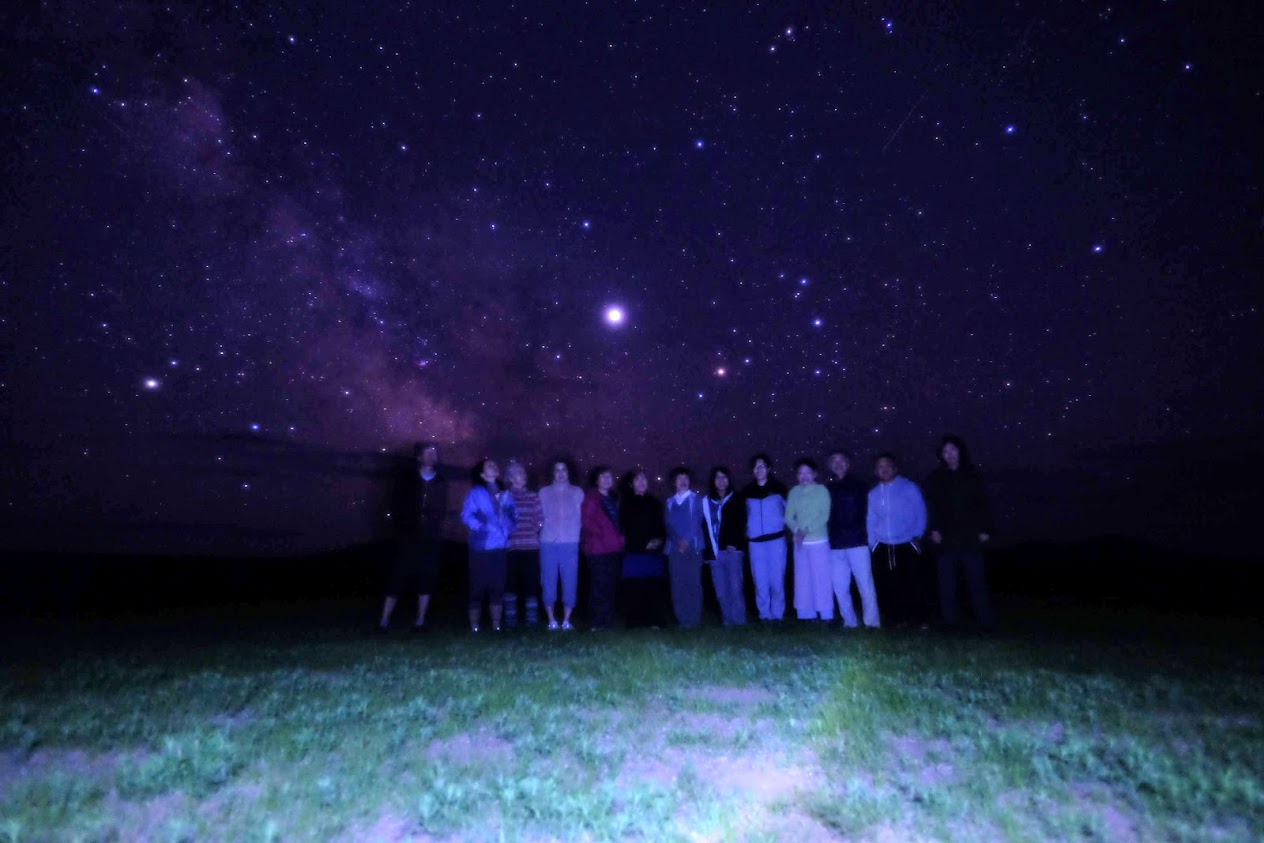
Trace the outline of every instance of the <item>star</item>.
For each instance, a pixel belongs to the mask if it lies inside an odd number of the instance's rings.
[[[160,381],[156,378],[151,377],[143,380],[143,388],[149,391],[155,391],[159,389],[161,385]]]
[[[604,312],[604,318],[606,323],[613,327],[618,327],[624,324],[626,317],[625,310],[619,305],[608,305]]]

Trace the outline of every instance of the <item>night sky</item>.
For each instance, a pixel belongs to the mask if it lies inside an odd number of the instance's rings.
[[[25,3],[1,14],[5,129],[0,394],[5,419],[5,546],[231,553],[297,552],[360,539],[375,524],[374,456],[436,438],[446,465],[464,466],[481,454],[541,461],[556,450],[617,466],[727,463],[742,470],[755,450],[771,450],[788,479],[790,459],[840,443],[856,451],[861,471],[878,450],[895,449],[920,481],[944,432],[964,435],[995,486],[1004,541],[1120,533],[1188,547],[1240,553],[1248,545],[1241,514],[1259,501],[1264,205],[1261,198],[1264,20],[1254,3],[1130,3],[375,3],[275,4]]]

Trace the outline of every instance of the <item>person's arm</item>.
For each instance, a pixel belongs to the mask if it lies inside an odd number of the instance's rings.
[[[476,489],[471,489],[464,501],[461,514],[461,519],[465,526],[473,531],[482,529],[486,521],[486,515],[480,511],[476,498],[478,497]]]
[[[866,497],[867,501],[865,518],[866,530],[866,541],[870,549],[873,550],[878,542],[875,538],[877,530],[877,519],[875,509],[872,504],[872,498],[875,490],[870,490]]]
[[[910,481],[911,499],[910,503],[912,510],[914,538],[920,538],[925,534],[927,523],[927,507],[919,488]]]

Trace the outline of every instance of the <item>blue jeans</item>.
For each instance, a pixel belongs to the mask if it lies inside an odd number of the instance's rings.
[[[540,562],[543,605],[551,609],[555,607],[558,595],[558,582],[560,576],[563,607],[573,609],[577,600],[579,547],[578,543],[545,543],[540,545]]]

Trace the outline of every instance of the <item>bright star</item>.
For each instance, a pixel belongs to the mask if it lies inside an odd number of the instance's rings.
[[[705,146],[704,140],[698,138],[695,142],[695,148],[702,150]]]
[[[1093,253],[1099,253],[1103,252],[1104,247],[1100,244],[1095,244],[1092,248]]]
[[[604,315],[605,321],[610,325],[616,327],[620,326],[625,322],[626,316],[624,309],[620,306],[616,305],[611,305],[606,308]]]
[[[1013,124],[1006,125],[1004,130],[1006,135],[1011,135],[1015,134],[1016,130],[1016,126]]]
[[[161,385],[159,380],[155,378],[147,378],[143,381],[143,385],[146,390],[153,391],[157,390]]]

